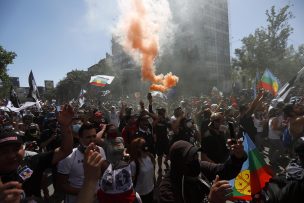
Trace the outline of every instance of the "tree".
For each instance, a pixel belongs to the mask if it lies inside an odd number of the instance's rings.
[[[74,70],[68,73],[67,72],[67,77],[60,81],[56,87],[56,96],[60,103],[67,102],[68,102],[74,98],[78,98],[81,88],[85,88],[88,83],[90,77],[87,71],[78,70]]]
[[[13,52],[5,50],[0,44],[0,78],[3,83],[3,87],[0,87],[1,91],[0,92],[0,98],[4,97],[8,94],[11,82],[7,73],[7,65],[12,64],[13,62],[13,61],[17,55]]]
[[[300,47],[296,52],[292,46],[288,46],[288,40],[290,35],[293,31],[293,29],[288,22],[294,17],[290,10],[290,6],[287,5],[277,11],[273,5],[271,9],[266,11],[267,21],[267,27],[261,27],[256,29],[254,33],[242,39],[243,44],[241,48],[235,49],[235,58],[232,59],[232,67],[240,67],[245,71],[246,69],[253,78],[257,70],[261,74],[267,68],[269,68],[284,81],[289,80],[301,66],[299,58],[299,53],[303,48]]]

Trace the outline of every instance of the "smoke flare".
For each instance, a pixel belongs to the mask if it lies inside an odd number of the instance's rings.
[[[163,3],[165,2],[168,8],[168,2],[165,0],[160,1],[154,0],[150,0],[150,5],[147,0],[146,1],[140,0],[124,0],[122,1],[130,3],[131,8],[129,12],[121,10],[125,13],[120,17],[120,31],[119,35],[126,35],[121,37],[121,43],[127,52],[132,56],[135,61],[139,61],[141,67],[142,79],[146,80],[151,82],[150,90],[159,91],[163,92],[176,85],[178,81],[178,77],[174,75],[170,72],[164,76],[163,74],[157,75],[155,73],[155,69],[154,62],[159,53],[160,41],[160,32],[163,28],[167,21],[166,17],[167,15],[160,16],[159,14],[151,14],[151,8],[150,13],[146,10],[150,9],[146,6],[153,6],[158,4],[156,3]],[[151,15],[158,16],[158,19],[151,17]],[[133,52],[137,52],[139,54],[138,56]],[[170,12],[170,10],[168,9],[166,13]]]

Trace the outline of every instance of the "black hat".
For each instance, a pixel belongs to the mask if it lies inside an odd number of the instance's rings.
[[[3,146],[7,144],[16,144],[21,145],[23,143],[21,138],[20,137],[16,132],[12,131],[4,131],[6,132],[1,132],[0,137],[0,146]]]
[[[193,160],[194,155],[196,155],[199,150],[200,152],[200,149],[194,146],[191,143],[182,140],[175,142],[170,148],[169,153],[170,161],[173,162],[181,162],[186,163],[192,160]]]

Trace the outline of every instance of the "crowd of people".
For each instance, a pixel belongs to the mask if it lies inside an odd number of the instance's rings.
[[[247,158],[242,141],[243,133],[248,134],[274,172],[273,177],[262,191],[254,196],[253,202],[304,202],[304,198],[301,194],[304,188],[304,106],[301,99],[289,102],[270,100],[266,92],[262,91],[255,98],[245,97],[226,98],[219,94],[197,98],[183,98],[168,102],[153,97],[148,93],[147,98],[142,100],[116,101],[105,101],[101,103],[87,105],[81,108],[74,104],[66,104],[59,108],[54,104],[45,102],[40,109],[31,107],[21,112],[8,111],[4,108],[0,110],[0,202],[10,203],[25,202],[55,202],[78,203],[90,202],[111,203],[131,203],[135,202],[152,203],[198,203],[202,202],[221,203],[231,200],[232,188],[228,181],[237,176]],[[235,135],[229,129],[229,125],[233,126]]]

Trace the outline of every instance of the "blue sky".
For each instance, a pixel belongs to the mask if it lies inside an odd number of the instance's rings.
[[[0,44],[7,50],[14,51],[18,55],[13,64],[8,66],[10,75],[20,77],[21,86],[28,86],[27,81],[28,75],[31,69],[32,69],[38,85],[44,85],[44,80],[53,80],[57,83],[61,79],[72,69],[86,69],[97,62],[104,57],[106,52],[111,53],[111,29],[115,24],[118,14],[117,4],[116,0],[9,0],[0,0]],[[231,51],[232,55],[234,49],[241,46],[241,39],[251,33],[257,28],[266,24],[265,10],[274,5],[280,8],[289,2],[295,6],[291,7],[295,17],[290,23],[294,28],[294,32],[290,38],[290,43],[296,45],[304,43],[304,11],[304,0],[229,0],[230,35]]]

